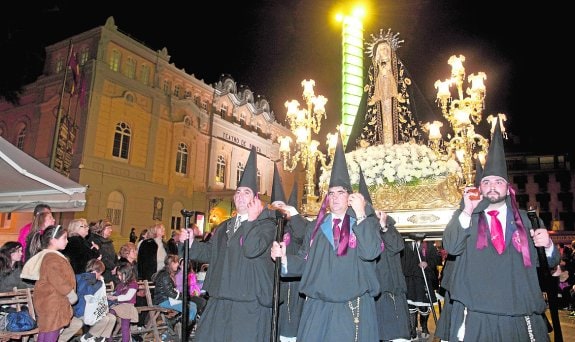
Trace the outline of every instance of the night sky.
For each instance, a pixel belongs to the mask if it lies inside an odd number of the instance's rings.
[[[6,70],[0,78],[0,92],[4,93],[19,83],[34,81],[42,71],[45,46],[103,24],[112,15],[119,29],[155,51],[166,47],[174,64],[210,84],[216,82],[221,74],[230,74],[238,83],[267,98],[279,122],[284,122],[286,100],[293,99],[301,100],[301,80],[310,78],[316,80],[316,92],[329,98],[326,108],[328,115],[339,121],[341,72],[341,27],[333,19],[333,12],[342,1],[314,0],[249,0],[245,1],[171,2],[157,2],[147,10],[144,2],[122,1],[99,1],[94,3],[81,1],[44,1],[44,5],[32,5],[23,1],[4,6],[0,18],[0,61]],[[370,6],[364,37],[367,41],[381,29],[390,29],[405,41],[397,53],[406,66],[416,89],[426,100],[418,104],[418,120],[424,122],[442,118],[435,104],[435,80],[448,78],[451,70],[447,62],[450,55],[466,55],[465,67],[468,74],[485,71],[487,92],[485,116],[502,112],[508,115],[509,150],[528,152],[573,152],[571,129],[566,123],[574,111],[568,106],[569,97],[558,82],[569,82],[570,78],[561,81],[562,70],[568,70],[567,54],[550,41],[559,38],[564,21],[559,18],[563,11],[548,4],[529,7],[526,2],[507,3],[491,0],[476,1],[456,0],[381,0],[365,2]],[[320,141],[336,124],[326,124],[321,133]]]

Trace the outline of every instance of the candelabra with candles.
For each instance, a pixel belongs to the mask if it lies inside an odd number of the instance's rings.
[[[466,58],[462,55],[454,56],[449,57],[448,64],[452,66],[451,77],[443,81],[437,80],[434,85],[437,90],[437,104],[441,109],[443,115],[454,131],[453,137],[448,135],[448,141],[443,141],[440,130],[441,122],[437,121],[425,124],[424,129],[429,132],[429,146],[439,153],[446,152],[450,154],[454,154],[461,165],[465,184],[473,184],[474,178],[474,159],[478,158],[483,165],[489,143],[487,139],[476,132],[476,127],[481,121],[484,108],[484,101],[486,94],[486,88],[483,82],[486,78],[486,74],[482,71],[468,76],[467,81],[470,86],[466,90],[464,96],[463,87],[466,74],[463,64]],[[457,98],[452,98],[450,88],[453,84],[457,91]],[[497,114],[501,121],[502,131],[505,114]],[[489,116],[488,121],[493,122],[491,131],[493,131],[495,121],[493,116]]]
[[[291,146],[292,138],[288,136],[281,136],[277,138],[280,145],[280,151],[283,161],[283,168],[288,171],[293,171],[297,166],[299,162],[306,172],[305,193],[305,202],[303,206],[303,212],[311,215],[315,215],[319,206],[317,202],[318,197],[315,193],[316,173],[316,164],[319,160],[324,168],[328,168],[332,162],[337,142],[337,133],[333,134],[327,134],[327,153],[325,154],[318,149],[320,143],[316,140],[312,139],[312,132],[318,134],[321,128],[321,120],[326,118],[325,105],[328,99],[321,95],[315,95],[314,90],[315,80],[303,80],[301,84],[303,88],[303,92],[302,96],[306,104],[306,108],[300,108],[300,103],[296,100],[291,100],[284,102],[287,109],[286,119],[296,139],[294,149],[294,153],[291,152]]]

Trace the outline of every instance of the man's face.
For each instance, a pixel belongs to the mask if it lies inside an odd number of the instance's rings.
[[[348,200],[349,194],[346,189],[340,186],[330,187],[327,194],[328,198],[329,206],[331,211],[336,214],[341,215],[345,214],[348,207]]]
[[[238,214],[242,215],[247,213],[248,208],[247,207],[248,203],[252,202],[255,196],[251,188],[247,187],[238,187],[234,196],[234,201]]]
[[[508,191],[508,185],[507,181],[503,178],[499,176],[486,176],[481,180],[480,185],[480,189],[483,196],[488,199],[491,204],[499,203],[505,201]]]

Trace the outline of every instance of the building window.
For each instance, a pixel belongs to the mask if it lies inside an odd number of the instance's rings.
[[[207,101],[202,101],[201,104],[202,109],[207,110],[208,106]]]
[[[106,218],[115,226],[121,226],[122,220],[122,216],[124,204],[124,197],[121,192],[116,191],[112,191],[108,197],[106,208]]]
[[[180,85],[176,85],[174,88],[174,96],[178,98],[180,97],[181,90],[181,86]]]
[[[187,99],[191,98],[191,92],[190,90],[186,90],[184,96],[185,99]]]
[[[140,76],[141,82],[145,85],[149,85],[150,73],[150,67],[147,65],[142,65],[140,71]]]
[[[256,183],[258,187],[258,189],[262,190],[261,179],[261,172],[258,168],[257,172],[257,176]]]
[[[110,69],[116,72],[118,72],[120,69],[121,57],[121,53],[117,50],[113,50],[111,54],[110,59],[109,66],[110,64]]]
[[[238,185],[240,183],[243,173],[245,169],[245,167],[242,162],[239,162],[237,167],[236,176],[236,185]]]
[[[136,62],[133,58],[129,57],[127,60],[126,64],[126,68],[125,72],[126,76],[130,78],[131,79],[135,79],[136,71]]]
[[[64,61],[63,57],[59,56],[56,62],[55,71],[57,73],[59,73],[64,70],[65,61]]]
[[[239,116],[239,120],[241,125],[245,125],[246,123],[246,114],[243,112],[241,112]]]
[[[225,182],[226,162],[223,156],[219,155],[217,159],[216,172],[216,182],[219,183],[225,183]]]
[[[84,65],[88,62],[90,55],[90,51],[88,47],[83,47],[80,52],[79,59],[80,57],[79,63],[80,65]]]
[[[171,83],[170,81],[166,79],[163,84],[163,91],[165,95],[169,95],[171,91]]]
[[[181,212],[184,208],[181,202],[177,201],[172,205],[171,209],[170,228],[172,231],[183,227],[183,222]]]
[[[23,125],[22,126],[18,132],[17,139],[16,147],[21,150],[23,150],[24,146],[24,142],[27,131],[26,127],[27,126]]]
[[[220,110],[221,116],[224,117],[227,115],[228,106],[224,104],[222,104]]]
[[[128,159],[128,155],[131,135],[130,129],[128,125],[122,122],[117,124],[116,129],[114,136],[113,155],[114,157],[118,157],[124,159]]]
[[[187,169],[188,151],[186,144],[182,143],[180,143],[177,150],[176,163],[176,172],[178,173],[185,174],[187,173]]]

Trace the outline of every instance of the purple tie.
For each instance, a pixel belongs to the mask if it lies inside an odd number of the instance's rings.
[[[338,249],[340,236],[341,234],[341,226],[340,228],[341,219],[337,218],[334,218],[333,221],[333,229],[334,245],[336,250]]]
[[[502,254],[505,249],[505,243],[503,233],[502,225],[500,221],[497,216],[500,213],[496,210],[492,210],[487,212],[491,217],[491,225],[490,223],[491,231],[491,237],[492,243],[498,253],[498,254]]]

